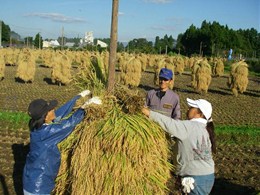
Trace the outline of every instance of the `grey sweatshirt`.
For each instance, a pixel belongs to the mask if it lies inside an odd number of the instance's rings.
[[[160,89],[154,89],[149,91],[148,92],[146,98],[146,106],[147,106],[152,110],[159,112],[165,115],[175,119],[180,119],[181,115],[180,108],[180,103],[179,96],[170,89],[168,89],[163,97],[159,98]]]
[[[150,117],[153,121],[158,122],[161,127],[167,132],[171,135],[177,138],[178,153],[177,154],[177,170],[176,174],[181,176],[194,175],[206,175],[214,173],[214,162],[212,157],[211,148],[211,142],[209,138],[209,135],[206,129],[206,125],[207,121],[203,118],[199,118],[190,120],[176,120],[153,111],[150,111]]]

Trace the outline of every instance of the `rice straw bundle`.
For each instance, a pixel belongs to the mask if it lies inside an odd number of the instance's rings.
[[[160,57],[156,59],[156,65],[154,67],[155,74],[154,77],[154,83],[155,85],[159,85],[159,75],[161,68],[165,68],[167,64],[166,63],[164,58],[160,58]]]
[[[53,59],[52,66],[51,78],[53,83],[58,83],[59,85],[63,84],[66,85],[70,83],[72,78],[71,73],[71,62],[69,58],[63,53],[62,52],[58,52],[54,55]]]
[[[23,49],[19,56],[18,62],[18,66],[16,74],[16,78],[21,80],[25,82],[33,82],[36,70],[35,64],[35,59],[34,57],[31,53],[29,49]]]
[[[209,63],[206,61],[201,59],[197,61],[193,67],[192,76],[192,82],[191,82],[194,89],[198,92],[203,94],[207,93],[209,86],[211,82],[211,67]]]
[[[248,84],[248,67],[247,63],[243,61],[238,61],[240,62],[233,63],[231,66],[230,77],[229,75],[228,81],[228,85],[231,89],[233,93],[236,97],[238,96],[238,92],[242,93],[245,92]]]
[[[5,67],[5,62],[4,55],[5,51],[1,49],[0,50],[0,80],[3,80],[4,79]]]
[[[178,74],[182,74],[184,72],[184,68],[185,64],[184,63],[184,59],[180,56],[178,55],[175,59],[174,66],[175,64],[175,72]]]
[[[217,58],[212,62],[213,64],[213,72],[212,70],[213,75],[218,76],[222,76],[224,73],[224,64],[222,60],[221,59],[217,59]]]
[[[120,83],[121,83],[130,87],[135,87],[139,85],[141,80],[142,65],[139,59],[135,57],[131,57],[127,62],[128,63],[122,63],[121,66]]]
[[[63,156],[62,163],[56,185],[55,194],[72,194],[83,195],[87,194],[98,195],[145,194],[165,194],[167,191],[166,183],[170,176],[170,171],[172,167],[168,162],[168,157],[169,153],[167,140],[164,131],[156,124],[140,114],[127,114],[122,111],[120,106],[116,103],[112,97],[105,97],[102,108],[95,108],[95,106],[87,108],[87,112],[91,118],[86,118],[76,129],[72,135],[73,139],[69,139],[62,143],[61,148]],[[68,147],[73,148],[69,151]]]

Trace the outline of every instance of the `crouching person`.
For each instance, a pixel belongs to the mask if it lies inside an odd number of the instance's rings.
[[[214,183],[215,178],[214,173],[214,162],[211,153],[216,151],[214,128],[211,116],[212,112],[212,108],[211,103],[203,99],[193,100],[187,98],[187,102],[190,107],[187,113],[187,120],[176,120],[145,108],[142,109],[142,112],[151,119],[156,122],[167,132],[176,138],[178,147],[177,162],[177,168],[176,173],[181,179],[182,189],[184,193],[205,195],[210,193]]]
[[[48,102],[42,99],[33,100],[29,105],[28,109],[28,113],[31,118],[29,122],[30,134],[30,150],[27,156],[23,174],[23,185],[24,195],[49,195],[55,186],[55,182],[59,169],[61,161],[61,156],[57,144],[59,143],[71,134],[77,124],[81,122],[86,114],[84,108],[91,103],[98,104],[102,103],[98,97],[93,97],[86,102],[79,108],[75,112],[71,113],[78,98],[86,96],[90,94],[90,90],[85,90],[56,110],[54,110],[58,103],[55,99]]]

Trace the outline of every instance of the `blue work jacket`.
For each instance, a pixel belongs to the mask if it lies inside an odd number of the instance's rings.
[[[59,143],[67,137],[72,132],[76,125],[82,121],[86,112],[82,109],[77,109],[72,115],[65,119],[63,118],[70,114],[76,101],[80,96],[76,96],[68,102],[61,107],[55,111],[56,118],[53,123],[49,124],[43,124],[39,129],[35,130],[30,133],[30,150],[28,156],[27,154],[26,162],[23,173],[23,188],[28,192],[35,194],[50,194],[55,186],[55,180],[57,176],[59,170],[61,159],[60,152],[57,145]]]

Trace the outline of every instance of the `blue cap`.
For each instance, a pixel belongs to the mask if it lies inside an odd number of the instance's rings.
[[[173,78],[173,74],[172,70],[166,68],[162,68],[160,71],[159,76],[160,77],[164,78],[168,80],[174,79]]]

